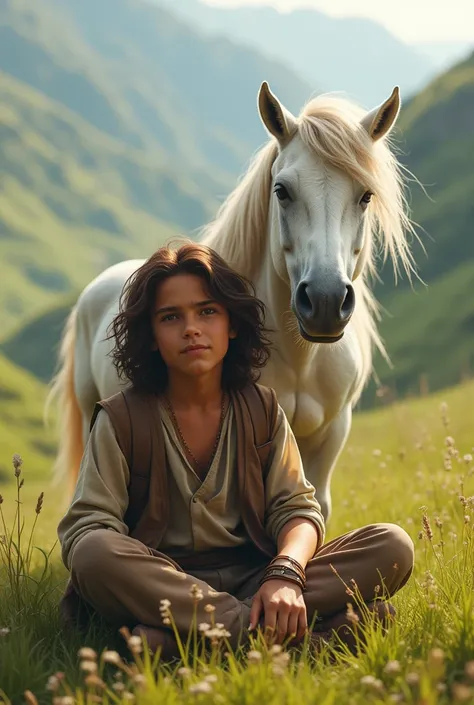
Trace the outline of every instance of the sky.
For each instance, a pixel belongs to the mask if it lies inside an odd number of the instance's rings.
[[[224,6],[253,5],[272,5],[282,10],[305,6],[309,6],[333,16],[355,15],[370,18],[383,25],[402,40],[410,43],[435,41],[474,42],[474,2],[470,0],[205,0],[208,4]]]

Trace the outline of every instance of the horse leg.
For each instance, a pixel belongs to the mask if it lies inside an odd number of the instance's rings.
[[[297,438],[298,445],[302,459],[306,477],[316,490],[316,496],[321,506],[322,513],[326,521],[330,518],[332,507],[330,484],[332,472],[338,458],[346,442],[351,427],[352,409],[348,404],[329,426],[322,444],[317,433],[305,438]]]

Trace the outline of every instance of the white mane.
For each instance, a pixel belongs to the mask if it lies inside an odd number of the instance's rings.
[[[373,142],[361,124],[365,111],[344,98],[323,94],[309,101],[297,119],[297,130],[305,146],[333,166],[342,170],[374,194],[368,210],[364,268],[354,283],[357,303],[354,312],[353,323],[361,348],[363,360],[359,388],[359,394],[372,370],[372,349],[374,344],[385,356],[384,347],[377,330],[378,304],[369,287],[368,277],[376,275],[377,256],[381,251],[383,263],[391,255],[396,277],[401,265],[409,277],[414,268],[406,234],[413,232],[405,196],[405,177],[387,138]],[[271,139],[254,157],[246,174],[218,211],[216,218],[202,229],[200,240],[218,251],[231,265],[251,278],[255,276],[268,233],[268,217],[272,182],[271,169],[279,150],[276,139]]]

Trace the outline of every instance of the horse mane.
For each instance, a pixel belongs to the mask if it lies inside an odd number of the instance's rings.
[[[200,230],[200,241],[216,250],[230,265],[250,278],[255,274],[262,257],[266,239],[272,178],[271,170],[278,153],[277,140],[271,140],[254,155],[246,172],[236,187],[222,204],[215,218]]]
[[[329,94],[321,94],[306,104],[297,120],[298,133],[305,146],[331,165],[345,172],[374,194],[367,211],[364,253],[364,266],[360,275],[354,282],[357,300],[353,318],[354,327],[362,350],[362,368],[357,390],[359,394],[372,371],[372,351],[374,344],[388,360],[383,343],[377,330],[378,304],[369,286],[368,278],[376,275],[376,265],[380,252],[384,263],[390,254],[396,279],[401,266],[410,279],[414,265],[406,235],[415,233],[408,214],[408,207],[405,195],[406,178],[389,139],[385,138],[374,143],[361,123],[366,111],[345,98]],[[279,153],[278,143],[273,138],[253,156],[247,171],[237,186],[221,206],[215,218],[200,231],[200,240],[216,250],[235,268],[251,278],[257,273],[266,242],[272,181],[272,166]]]

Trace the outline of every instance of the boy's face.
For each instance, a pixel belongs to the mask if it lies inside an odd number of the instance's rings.
[[[170,374],[177,373],[197,377],[208,373],[221,366],[228,349],[229,339],[235,337],[235,333],[231,330],[228,311],[221,305],[211,299],[204,282],[199,276],[190,274],[178,274],[167,279],[157,287],[152,323],[155,346],[159,351],[167,367]]]

